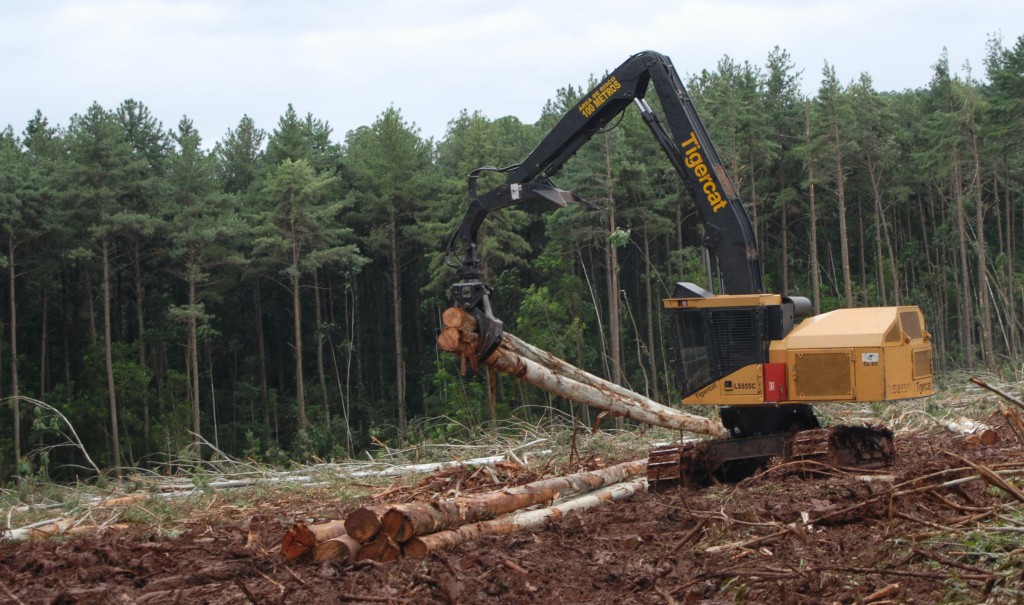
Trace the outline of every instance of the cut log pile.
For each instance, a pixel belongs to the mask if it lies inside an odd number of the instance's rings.
[[[486,365],[567,400],[587,405],[646,424],[717,437],[724,437],[727,431],[722,425],[709,418],[686,413],[658,403],[644,396],[581,370],[505,332],[498,348],[482,361]],[[476,320],[468,312],[456,307],[447,308],[443,315],[444,328],[438,337],[439,349],[459,355],[465,362],[475,366],[478,358],[479,337],[476,331]]]
[[[948,420],[943,424],[947,431],[964,436],[966,445],[975,447],[983,445],[995,445],[999,440],[999,435],[997,431],[987,425],[977,421],[961,416],[954,420]]]
[[[435,551],[486,535],[503,535],[529,527],[534,527],[573,511],[628,497],[646,488],[646,480],[636,478],[645,472],[646,460],[637,460],[602,469],[542,480],[516,487],[433,502],[415,502],[403,504],[367,506],[353,511],[344,519],[314,525],[296,524],[282,538],[282,555],[289,560],[311,558],[316,561],[334,561],[344,564],[361,560],[390,561],[403,557],[424,557]]]

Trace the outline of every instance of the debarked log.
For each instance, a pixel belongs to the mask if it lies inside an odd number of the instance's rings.
[[[711,419],[687,413],[656,403],[637,394],[625,396],[606,388],[585,384],[567,376],[555,373],[550,369],[513,351],[503,343],[483,362],[497,370],[523,380],[528,383],[565,399],[590,406],[643,423],[666,428],[721,437],[726,435],[725,428]],[[464,331],[454,327],[446,327],[437,338],[440,349],[465,357],[475,358],[479,337],[476,333]]]
[[[523,529],[539,526],[553,519],[558,519],[573,511],[587,509],[604,503],[627,498],[646,489],[646,478],[612,485],[571,499],[547,508],[517,512],[496,519],[469,524],[456,528],[421,536],[414,537],[403,545],[404,556],[411,558],[425,558],[432,552],[451,547],[484,536],[497,536],[510,534]]]
[[[999,441],[999,436],[997,431],[984,424],[962,416],[954,420],[949,420],[944,423],[946,430],[953,433],[967,436],[968,442],[973,445],[993,445]]]
[[[529,484],[486,493],[432,502],[415,502],[392,506],[382,518],[380,531],[401,544],[414,537],[493,518],[503,514],[538,504],[590,491],[643,474],[646,468],[646,460],[638,460],[613,466],[603,469],[537,481]]]

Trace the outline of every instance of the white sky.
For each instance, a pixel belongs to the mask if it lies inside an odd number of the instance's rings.
[[[803,88],[815,92],[826,60],[845,84],[867,71],[880,91],[925,87],[945,46],[954,70],[969,62],[976,78],[984,78],[984,57],[989,34],[1001,35],[1008,48],[1024,33],[1024,3],[1020,0],[759,0],[607,1],[361,0],[0,0],[0,128],[9,123],[20,133],[37,108],[53,123],[66,124],[73,113],[83,113],[94,100],[111,110],[128,97],[144,102],[168,130],[184,115],[191,117],[209,146],[247,114],[269,132],[291,101],[298,112],[328,121],[339,142],[350,129],[369,124],[392,104],[427,137],[442,138],[447,123],[463,109],[479,110],[492,119],[510,114],[532,123],[559,86],[586,84],[587,78],[612,69],[636,51],[652,49],[670,56],[682,76],[710,69],[724,56],[762,66],[774,45],[787,50],[803,75]]]

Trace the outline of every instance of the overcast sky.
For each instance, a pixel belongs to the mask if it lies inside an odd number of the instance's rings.
[[[110,110],[129,97],[145,103],[166,128],[173,128],[184,114],[191,118],[209,146],[247,114],[270,132],[289,103],[331,124],[339,142],[350,129],[369,124],[392,104],[427,137],[443,137],[447,123],[463,109],[480,111],[491,119],[511,114],[528,123],[536,120],[545,101],[561,86],[585,84],[589,76],[611,70],[634,52],[650,49],[669,55],[683,77],[714,66],[724,56],[762,66],[775,45],[787,50],[803,73],[803,88],[810,93],[817,89],[826,60],[845,84],[867,71],[880,91],[925,87],[945,46],[954,70],[969,62],[976,77],[983,78],[986,44],[990,35],[1000,35],[1008,48],[1024,33],[1024,2],[1017,0],[793,0],[610,1],[360,0],[194,0],[0,0],[0,128],[9,123],[20,133],[37,108],[53,123],[66,124],[73,113],[83,113],[94,100]]]

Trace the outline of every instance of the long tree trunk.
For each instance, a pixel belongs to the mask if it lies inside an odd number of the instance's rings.
[[[1014,244],[1015,240],[1014,225],[1014,210],[1013,197],[1011,193],[1010,176],[1008,162],[1004,155],[1004,172],[1008,181],[1003,189],[1004,193],[1006,224],[1006,240],[1007,244],[1006,257],[1007,292],[1008,306],[1008,315],[1010,319],[1010,327],[1009,332],[1010,340],[1009,355],[1011,359],[1015,359],[1019,350],[1020,335],[1024,332],[1024,324],[1021,320],[1016,310],[1016,294],[1014,290],[1014,257],[1015,253]]]
[[[983,360],[987,369],[992,370],[995,365],[995,360],[992,327],[992,313],[989,294],[988,270],[985,243],[985,207],[980,160],[978,146],[977,133],[972,135],[972,149],[974,164],[974,174],[973,185],[976,195],[976,245],[977,249],[979,305],[981,325],[982,347]]]
[[[11,388],[13,415],[13,434],[15,461],[20,461],[21,449],[20,398],[18,375],[17,323],[16,302],[16,280],[15,249],[13,235],[9,234],[8,243],[9,308],[10,320],[10,354]]]
[[[39,373],[39,400],[45,400],[48,391],[49,381],[49,349],[48,345],[49,317],[49,290],[46,283],[41,288],[41,315],[40,338]]]
[[[406,390],[405,361],[402,344],[403,340],[401,281],[401,270],[400,253],[398,243],[398,226],[396,214],[393,209],[391,213],[390,232],[391,240],[390,267],[392,298],[392,310],[394,341],[395,369],[395,390],[399,436],[400,440],[404,443],[406,428]]]
[[[883,215],[881,198],[875,171],[872,164],[869,160],[869,172],[871,177],[873,202],[875,214],[874,226],[875,236],[876,269],[881,306],[888,306],[888,299],[887,284],[885,274],[885,269],[886,261],[883,255],[882,244],[882,235],[883,231],[882,227]]]
[[[605,185],[607,193],[607,204],[609,237],[606,241],[606,271],[609,329],[609,335],[611,363],[611,381],[616,384],[622,384],[621,319],[621,314],[619,298],[620,292],[618,250],[612,238],[617,232],[616,211],[616,205],[613,188],[613,178],[611,166],[611,158],[610,133],[603,136],[605,161]],[[620,430],[624,429],[624,422],[622,418],[616,418],[616,428]]]
[[[644,277],[645,299],[647,303],[647,319],[646,323],[647,333],[647,350],[653,378],[653,400],[660,400],[659,373],[656,355],[657,345],[655,338],[655,319],[657,311],[652,289],[652,265],[650,257],[649,234],[646,229],[643,235]]]
[[[189,364],[191,369],[190,380],[190,385],[192,409],[192,424],[193,440],[196,456],[201,458],[201,423],[199,366],[198,355],[197,316],[198,312],[196,298],[196,273],[197,269],[191,261],[186,268],[188,275],[188,303],[189,307],[188,320],[188,346]]]
[[[820,314],[820,297],[819,266],[817,240],[817,227],[816,222],[814,166],[813,150],[807,160],[807,165],[809,189],[810,252],[809,267],[814,315]],[[810,117],[809,106],[805,104],[805,135],[808,141],[810,140]]]
[[[264,447],[269,445],[271,434],[271,426],[269,394],[266,364],[265,339],[264,334],[260,278],[256,275],[253,279],[253,287],[252,292],[254,321],[257,340],[257,354],[258,374],[260,385],[260,398],[262,410],[263,430],[263,443]]]
[[[304,387],[303,353],[302,348],[302,321],[300,289],[301,282],[300,265],[300,248],[297,238],[297,234],[293,231],[292,249],[291,282],[293,317],[296,400],[298,416],[298,431],[305,431],[308,427],[308,420],[306,412],[306,403]]]
[[[135,315],[138,344],[138,356],[140,369],[144,371],[147,369],[147,354],[145,336],[146,332],[145,325],[145,320],[143,276],[140,245],[136,238],[131,242],[133,271],[134,273]],[[148,449],[150,434],[150,404],[148,394],[148,389],[144,389],[139,395],[142,400],[143,416],[143,426],[144,440]]]
[[[315,301],[314,310],[316,329],[316,359],[319,382],[321,390],[322,407],[324,418],[324,426],[330,426],[330,411],[324,360],[323,351],[324,337],[320,290],[319,273],[315,268],[313,271]]]
[[[847,308],[853,308],[852,282],[846,211],[845,170],[841,148],[840,132],[837,125],[833,131],[836,159],[836,177],[837,209],[839,221],[839,230],[842,268],[845,299]]]
[[[965,364],[968,369],[972,369],[975,361],[973,331],[973,312],[971,294],[972,285],[970,279],[967,250],[968,246],[966,219],[962,187],[962,178],[957,145],[953,144],[954,177],[953,188],[959,245],[960,274],[961,284],[961,315],[960,324],[961,340],[965,353]]]
[[[103,283],[103,313],[104,351],[112,444],[113,464],[116,476],[120,477],[121,455],[116,393],[112,357],[111,316],[111,300],[109,266],[109,244],[105,234],[101,239]]]

